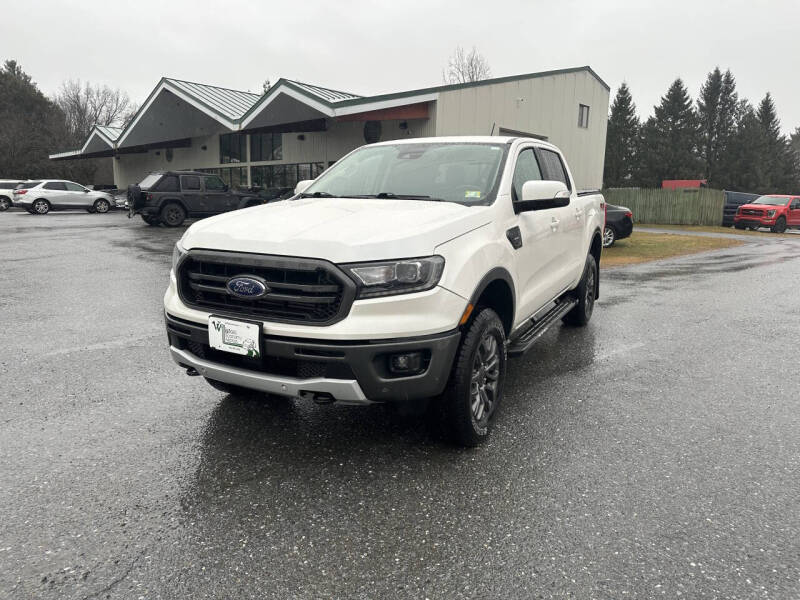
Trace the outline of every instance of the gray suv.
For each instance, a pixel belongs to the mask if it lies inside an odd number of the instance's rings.
[[[138,213],[149,226],[163,224],[169,227],[179,227],[186,218],[205,217],[264,203],[256,194],[230,190],[219,176],[195,171],[166,171],[152,173],[146,177],[137,185],[128,186],[129,217]]]

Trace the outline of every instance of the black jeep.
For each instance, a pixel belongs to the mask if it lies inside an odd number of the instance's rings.
[[[147,225],[157,225],[162,223],[170,228],[180,226],[186,218],[206,217],[246,207],[262,204],[263,200],[255,193],[232,191],[219,176],[195,171],[163,171],[149,174],[137,185],[128,186],[129,217],[139,213]]]

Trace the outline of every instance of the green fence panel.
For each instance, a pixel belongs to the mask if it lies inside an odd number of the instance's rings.
[[[635,222],[649,224],[694,225],[719,226],[722,222],[724,199],[724,191],[705,188],[695,188],[674,190],[629,188],[611,188],[603,191],[606,201],[612,204],[625,206],[633,212]]]

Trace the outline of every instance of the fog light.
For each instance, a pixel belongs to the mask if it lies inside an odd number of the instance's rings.
[[[410,353],[395,354],[390,356],[389,365],[390,372],[394,374],[413,374],[422,370],[422,356],[420,352],[412,352]]]

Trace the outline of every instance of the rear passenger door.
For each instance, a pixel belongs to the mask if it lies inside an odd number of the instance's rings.
[[[219,213],[231,210],[231,203],[233,196],[228,192],[227,187],[220,177],[214,175],[204,176],[205,193],[204,194],[205,201],[204,205],[206,210],[213,213]]]
[[[69,207],[69,199],[65,182],[61,181],[51,181],[46,183],[41,187],[42,191],[40,196],[48,200],[53,207]]]
[[[190,213],[202,213],[207,211],[203,208],[205,204],[200,177],[196,175],[181,175],[180,179],[181,185],[182,197]]]
[[[537,151],[545,179],[564,183],[570,191],[570,201],[568,206],[551,209],[557,221],[557,234],[554,238],[554,242],[558,256],[554,262],[554,266],[558,269],[559,292],[573,282],[576,271],[582,272],[585,257],[582,256],[583,243],[582,238],[585,220],[584,212],[577,201],[577,195],[573,187],[562,159],[559,153],[546,148],[538,147]]]

